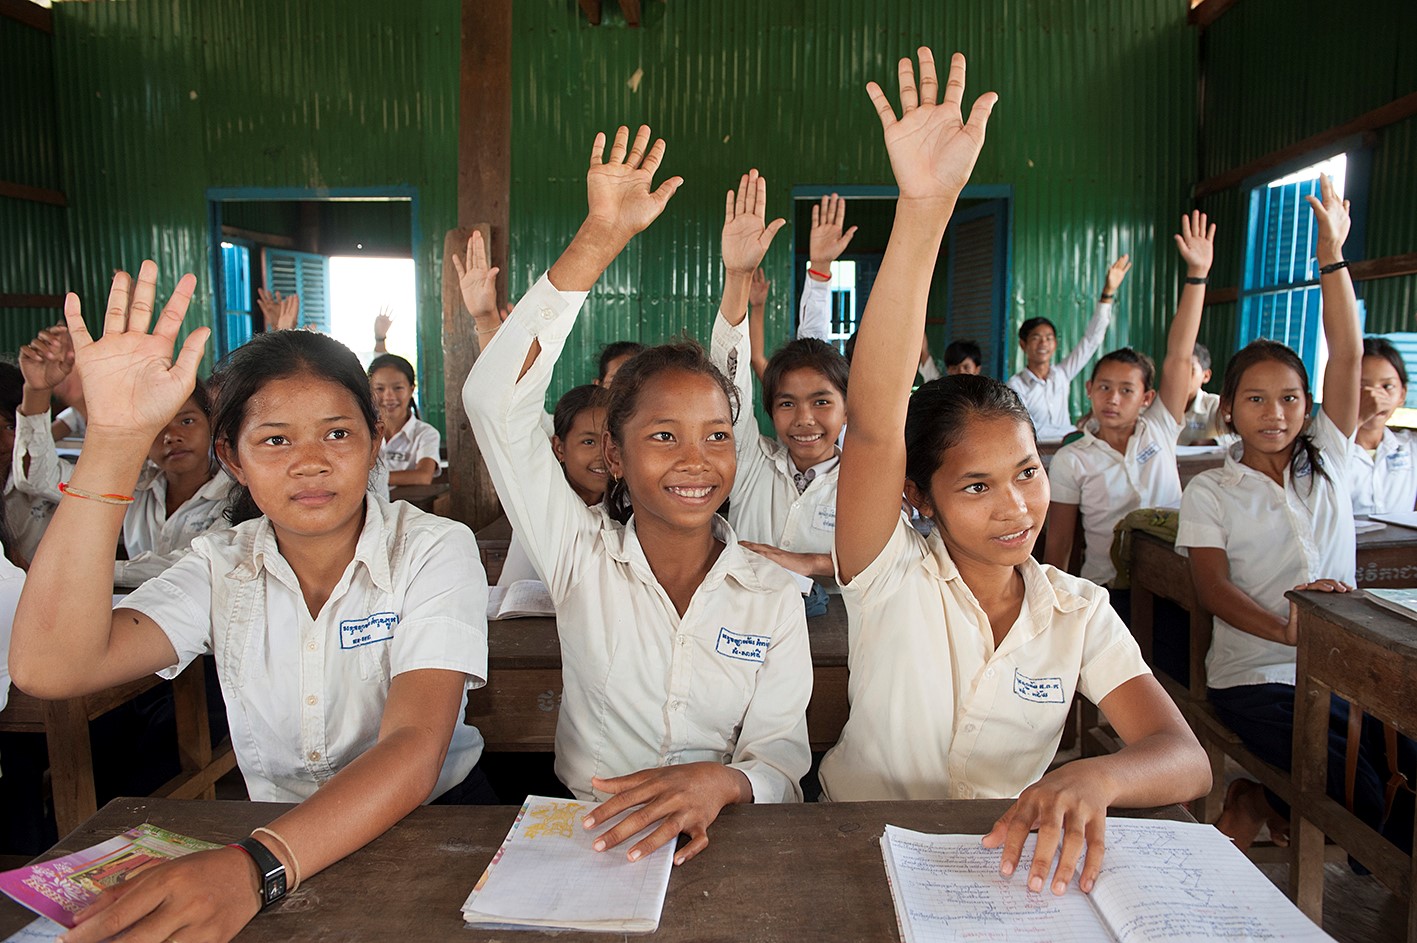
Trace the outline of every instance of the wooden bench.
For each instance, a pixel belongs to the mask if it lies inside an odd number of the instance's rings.
[[[1411,858],[1327,795],[1328,742],[1331,693],[1411,737],[1417,737],[1417,708],[1412,699],[1417,670],[1417,623],[1387,610],[1357,594],[1291,593],[1286,594],[1298,607],[1300,617],[1294,738],[1294,790],[1291,837],[1295,847],[1290,889],[1297,905],[1317,924],[1322,925],[1325,837],[1332,839],[1397,894],[1408,899],[1407,941],[1417,943],[1417,875]]]
[[[495,585],[500,577],[507,555],[512,533],[512,529],[507,517],[503,515],[475,532],[483,567],[486,572],[489,585]]]
[[[162,683],[155,674],[117,687],[80,698],[43,701],[12,687],[6,708],[0,712],[0,731],[45,734],[50,764],[51,787],[58,833],[65,836],[97,811],[89,722]],[[173,681],[180,773],[153,794],[160,797],[215,799],[214,783],[237,765],[229,738],[213,748],[208,722],[206,685],[202,660],[196,660]]]

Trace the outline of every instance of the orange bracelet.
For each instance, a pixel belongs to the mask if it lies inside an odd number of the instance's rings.
[[[58,487],[61,493],[65,495],[111,505],[120,506],[134,504],[134,497],[130,495],[96,493],[61,482]]]
[[[831,277],[830,272],[823,272],[810,268],[808,270],[808,274],[820,281],[829,281]]]

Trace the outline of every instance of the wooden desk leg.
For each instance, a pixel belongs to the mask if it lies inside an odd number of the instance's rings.
[[[1293,757],[1292,769],[1295,780],[1295,795],[1291,810],[1291,895],[1298,907],[1318,926],[1323,926],[1324,860],[1325,836],[1318,826],[1305,816],[1306,806],[1311,797],[1316,801],[1326,795],[1330,688],[1306,676],[1306,647],[1301,643],[1298,655]]]
[[[85,698],[76,698],[44,702],[45,727],[50,765],[52,793],[58,833],[61,838],[76,829],[97,811],[91,744]]]
[[[198,657],[173,681],[174,709],[179,759],[182,771],[190,773],[205,769],[211,762],[213,753],[208,719],[204,664],[204,657]],[[202,789],[199,799],[215,800],[215,789],[213,784]]]

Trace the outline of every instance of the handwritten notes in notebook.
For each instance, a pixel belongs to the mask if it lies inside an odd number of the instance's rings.
[[[487,614],[488,620],[519,618],[556,615],[554,602],[545,584],[537,580],[519,580],[506,587],[496,586],[490,587]]]
[[[1074,883],[1063,896],[1030,893],[1025,885],[1036,836],[1029,836],[1019,871],[1009,880],[998,875],[999,851],[981,848],[978,835],[931,835],[888,826],[882,838],[883,854],[903,940],[909,943],[944,943],[961,939],[983,943],[1066,943],[1110,939],[1125,943],[1215,943],[1219,941],[1326,941],[1331,939],[1299,912],[1228,840],[1211,826],[1188,823],[1108,818],[1104,868],[1091,895],[1082,894]]]
[[[624,816],[587,831],[580,822],[596,805],[591,803],[529,795],[503,843],[464,904],[462,913],[469,926],[509,929],[555,929],[644,933],[656,930],[665,899],[675,846],[672,841],[636,862],[628,862],[625,853],[652,830],[648,828],[609,851],[595,853],[591,844]]]

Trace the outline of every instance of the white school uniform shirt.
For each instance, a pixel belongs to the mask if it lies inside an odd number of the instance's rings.
[[[84,438],[86,431],[86,418],[71,406],[64,409],[55,417],[55,421],[64,423],[70,428],[69,438]]]
[[[517,532],[514,531],[509,541],[507,553],[496,585],[500,587],[507,587],[520,580],[533,580],[544,582],[540,573],[532,562]]]
[[[1099,302],[1077,345],[1060,361],[1051,366],[1046,379],[1040,378],[1026,366],[1007,381],[1007,385],[1016,392],[1032,417],[1038,439],[1048,441],[1061,439],[1075,430],[1069,414],[1069,393],[1072,380],[1082,371],[1103,342],[1111,318],[1113,306],[1111,302]]]
[[[557,725],[555,772],[578,799],[606,799],[591,787],[591,778],[620,776],[648,768],[704,761],[722,763],[740,771],[751,781],[755,802],[801,801],[799,780],[810,764],[805,715],[813,680],[802,598],[789,575],[778,566],[740,546],[730,526],[716,518],[713,533],[725,546],[681,618],[654,576],[638,540],[634,519],[624,526],[610,518],[602,505],[588,508],[568,484],[539,423],[542,404],[556,362],[586,295],[582,292],[559,292],[544,275],[519,303],[474,366],[463,390],[464,405],[505,511],[555,602],[562,655],[564,694]],[[523,378],[517,376],[534,338],[542,351]]]
[[[1348,471],[1348,480],[1355,514],[1371,515],[1377,513],[1411,512],[1417,504],[1417,432],[1386,428],[1375,453],[1371,455],[1356,442],[1352,443]]]
[[[1078,505],[1085,538],[1085,555],[1081,577],[1104,586],[1117,575],[1110,554],[1115,526],[1127,513],[1143,507],[1179,508],[1182,494],[1177,462],[1176,439],[1181,426],[1158,398],[1140,414],[1123,455],[1096,435],[1099,423],[1093,418],[1084,426],[1082,438],[1058,449],[1047,470],[1053,502]]]
[[[1019,568],[1025,582],[1025,599],[1017,620],[996,650],[988,618],[964,582],[937,532],[922,538],[902,515],[882,553],[841,590],[849,613],[849,717],[837,745],[822,759],[820,774],[824,797],[834,801],[1014,797],[1044,775],[1056,752],[1075,692],[1097,704],[1126,680],[1150,673],[1134,639],[1111,607],[1105,589],[1029,558]]]
[[[1181,430],[1178,440],[1178,445],[1190,445],[1209,440],[1223,442],[1228,434],[1222,424],[1220,417],[1220,396],[1201,389],[1184,413]]]
[[[1273,615],[1288,618],[1288,603],[1283,594],[1303,583],[1325,578],[1356,585],[1356,539],[1346,477],[1352,439],[1344,436],[1322,410],[1308,424],[1307,430],[1320,450],[1325,477],[1315,475],[1305,461],[1297,473],[1286,467],[1282,488],[1265,475],[1240,463],[1244,443],[1232,445],[1223,467],[1202,472],[1187,484],[1183,497],[1175,548],[1184,554],[1191,547],[1220,548],[1227,554],[1231,582]],[[1242,631],[1215,616],[1211,646],[1206,658],[1207,684],[1214,689],[1268,683],[1295,684],[1296,648]]]
[[[11,679],[8,667],[8,653],[12,633],[14,616],[24,584],[25,572],[0,554],[0,711],[7,705]]]
[[[835,457],[814,468],[814,476],[804,491],[799,492],[793,477],[797,470],[784,443],[759,433],[754,409],[752,372],[746,322],[732,327],[720,312],[714,323],[711,346],[711,358],[738,390],[740,405],[734,432],[738,466],[729,500],[728,520],[740,539],[770,545],[788,551],[802,553],[830,553],[834,542],[839,458]]]
[[[799,319],[796,339],[814,338],[827,341],[831,331],[831,293],[830,282],[817,279],[808,274],[805,279],[799,306]]]
[[[317,618],[310,614],[293,570],[279,551],[270,521],[263,517],[197,539],[186,557],[124,598],[118,607],[144,613],[164,631],[177,653],[178,663],[157,673],[172,679],[201,654],[214,653],[236,757],[253,801],[301,802],[377,742],[391,679],[407,671],[442,668],[467,674],[467,688],[482,686],[487,676],[486,581],[471,531],[462,524],[419,511],[410,504],[366,496],[365,521],[352,559]],[[476,764],[484,745],[477,728],[465,725],[466,693],[432,799],[462,781]]]
[[[441,438],[437,428],[415,416],[411,416],[394,436],[382,443],[381,454],[389,472],[414,470],[422,459],[431,458],[436,462],[440,459]]]

